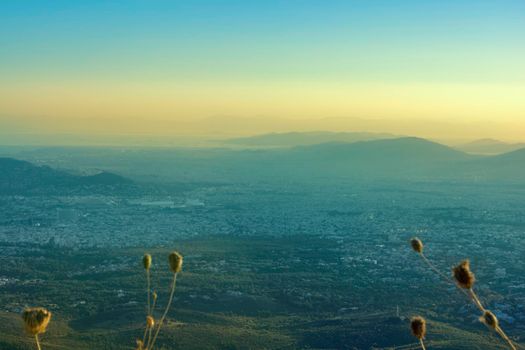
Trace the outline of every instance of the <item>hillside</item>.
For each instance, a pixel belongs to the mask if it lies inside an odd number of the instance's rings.
[[[263,176],[302,178],[306,179],[314,177],[348,177],[364,179],[375,179],[380,178],[403,179],[433,176],[440,174],[443,167],[448,168],[452,164],[466,162],[477,157],[453,149],[443,145],[419,138],[400,138],[396,139],[379,140],[350,143],[329,143],[307,146],[301,146],[285,150],[249,151],[232,153],[224,166],[235,167],[238,171],[249,172],[250,176],[265,175]]]
[[[255,147],[289,147],[318,144],[332,142],[354,142],[372,140],[396,138],[396,136],[386,133],[354,132],[300,132],[278,133],[272,133],[253,136],[249,137],[235,138],[224,141],[225,144]]]
[[[45,166],[38,166],[26,161],[19,160],[11,158],[0,158],[0,193],[5,194],[48,193],[80,192],[88,190],[92,192],[97,192],[98,190],[121,189],[133,185],[131,181],[121,176],[112,173],[104,172],[88,176],[79,176]]]
[[[461,145],[454,147],[461,151],[474,154],[495,155],[510,152],[517,150],[521,148],[525,148],[525,143],[508,143],[493,139],[480,139]]]

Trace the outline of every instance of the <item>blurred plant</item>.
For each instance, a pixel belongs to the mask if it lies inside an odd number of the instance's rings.
[[[511,349],[516,350],[516,347],[510,339],[500,327],[496,316],[490,311],[485,309],[473,289],[474,284],[476,280],[474,273],[470,269],[470,263],[468,259],[462,262],[453,268],[453,275],[459,288],[467,290],[470,297],[473,302],[478,308],[482,312],[482,316],[480,317],[480,321],[486,324],[490,328],[494,330],[507,342]]]
[[[445,280],[454,284],[471,300],[482,313],[480,320],[490,328],[496,331],[508,344],[512,350],[516,350],[516,346],[500,327],[496,316],[490,311],[485,309],[476,293],[474,292],[473,287],[476,281],[474,273],[470,269],[470,263],[468,259],[464,260],[452,269],[452,273],[453,279],[445,275],[430,262],[423,253],[423,242],[418,238],[412,238],[410,242],[412,249],[418,253],[429,267],[436,273]]]
[[[39,339],[39,334],[45,333],[48,325],[51,319],[52,314],[47,310],[43,308],[28,308],[23,311],[22,316],[24,323],[26,331],[30,334],[34,336],[36,344],[38,350],[41,350],[41,347]]]
[[[410,329],[411,327],[412,334],[419,340],[422,350],[426,350],[425,344],[424,343],[424,339],[426,335],[426,321],[423,317],[419,316],[416,316],[411,319]]]
[[[152,256],[146,253],[143,258],[143,265],[146,271],[147,287],[147,310],[146,323],[143,338],[137,340],[137,345],[136,350],[150,350],[154,349],[154,346],[162,326],[169,311],[173,300],[176,287],[177,275],[182,271],[183,257],[179,253],[174,251],[168,257],[169,267],[173,274],[173,277],[167,304],[159,321],[157,323],[153,315],[157,301],[157,294],[155,291],[151,292],[151,283],[150,270],[152,262]]]

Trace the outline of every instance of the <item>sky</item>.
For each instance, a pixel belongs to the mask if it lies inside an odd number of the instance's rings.
[[[35,135],[80,135],[94,138],[133,135],[145,135],[162,139],[177,136],[225,137],[291,130],[375,131],[454,140],[490,137],[525,142],[525,1],[445,0],[436,1],[388,0],[294,0],[234,1],[206,0],[138,1],[2,0],[0,4],[0,135],[5,141],[30,142]],[[60,142],[60,138],[53,136],[49,142]]]

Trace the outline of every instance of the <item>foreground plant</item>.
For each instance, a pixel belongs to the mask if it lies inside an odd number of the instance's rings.
[[[490,328],[496,331],[508,344],[512,350],[516,350],[516,347],[511,340],[500,327],[496,316],[490,311],[485,309],[476,293],[474,292],[473,287],[476,281],[474,273],[470,269],[470,263],[468,259],[464,260],[452,269],[452,273],[453,279],[445,275],[430,262],[423,253],[424,246],[422,242],[419,238],[412,238],[410,244],[413,250],[420,255],[426,264],[436,273],[445,280],[452,283],[457,286],[459,290],[469,297],[469,298],[482,313],[480,320]]]
[[[157,323],[153,315],[157,300],[157,292],[151,292],[150,277],[150,271],[152,260],[151,255],[145,254],[143,258],[143,264],[146,271],[147,285],[147,309],[146,324],[142,341],[138,338],[136,350],[151,350],[153,349],[158,336],[165,319],[171,307],[176,287],[177,276],[182,270],[183,259],[182,255],[174,251],[168,257],[169,267],[173,274],[173,277],[167,304],[159,321]]]
[[[413,336],[417,338],[419,340],[421,347],[421,349],[426,350],[425,344],[424,343],[424,339],[426,335],[426,321],[423,317],[419,316],[416,316],[411,319],[411,323],[410,326]]]
[[[470,269],[470,263],[468,259],[462,262],[453,268],[453,275],[459,288],[467,290],[470,297],[473,302],[482,313],[480,321],[485,324],[490,328],[494,330],[507,342],[511,349],[516,350],[516,347],[510,339],[500,327],[497,317],[489,310],[485,309],[476,293],[474,292],[473,287],[476,281],[474,273]]]
[[[28,308],[23,311],[22,316],[24,323],[26,331],[34,337],[37,349],[41,350],[41,347],[39,339],[39,334],[43,334],[46,330],[49,323],[51,319],[52,314],[47,310],[43,308]]]

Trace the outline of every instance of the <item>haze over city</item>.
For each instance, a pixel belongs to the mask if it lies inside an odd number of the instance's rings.
[[[100,349],[111,350],[480,350],[525,349],[525,13],[524,0],[0,0],[0,350]]]

